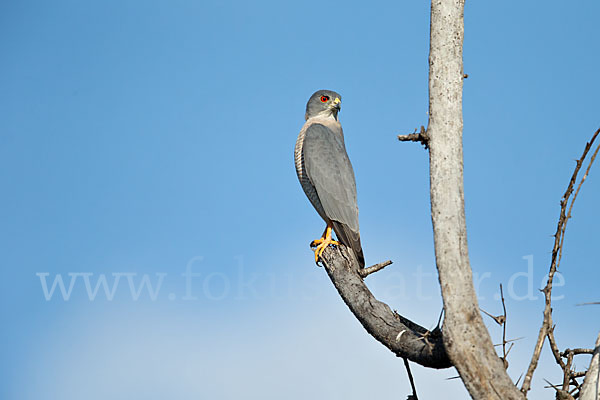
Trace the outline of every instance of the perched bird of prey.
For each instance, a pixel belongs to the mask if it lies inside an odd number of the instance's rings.
[[[353,251],[361,267],[364,267],[364,257],[360,241],[356,187],[353,169],[346,151],[343,132],[338,116],[341,106],[341,97],[337,92],[326,90],[319,90],[311,96],[306,106],[305,123],[298,136],[295,148],[295,165],[297,174],[303,190],[318,213],[327,224],[322,237],[312,242],[310,246],[315,247],[315,261],[317,262],[327,246],[331,244],[338,245],[338,242],[333,240],[331,234],[332,228],[341,243]]]

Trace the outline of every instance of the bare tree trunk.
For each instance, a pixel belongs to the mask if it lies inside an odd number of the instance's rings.
[[[581,394],[581,400],[600,400],[600,335],[599,333],[595,346],[595,348],[590,366],[586,374],[586,375]]]
[[[494,349],[491,339],[480,314],[472,277],[468,254],[464,205],[462,137],[462,101],[463,69],[462,52],[464,32],[464,0],[433,0],[431,7],[431,36],[429,66],[429,120],[427,134],[430,156],[431,211],[434,234],[436,260],[445,310],[443,336],[448,356],[457,369],[466,387],[473,399],[524,399],[523,395],[511,381]]]

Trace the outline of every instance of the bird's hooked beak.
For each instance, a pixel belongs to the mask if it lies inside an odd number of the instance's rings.
[[[341,101],[339,97],[337,97],[333,100],[332,104],[332,108],[334,108],[338,111],[342,110],[341,109]]]
[[[341,99],[338,97],[336,97],[330,104],[331,115],[335,118],[336,122],[338,119],[338,113],[341,109]]]

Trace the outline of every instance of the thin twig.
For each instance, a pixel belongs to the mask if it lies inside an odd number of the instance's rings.
[[[566,350],[562,353],[561,354],[562,357],[567,357],[567,353],[570,352],[571,352],[575,355],[584,354],[592,354],[594,353],[594,349],[575,348],[576,349],[568,349]]]
[[[506,340],[506,343],[514,342],[520,340],[524,339],[526,337],[517,337],[519,338],[511,339]],[[501,343],[497,343],[499,344],[494,344],[495,347],[500,346],[503,344]]]
[[[568,352],[567,357],[567,361],[565,367],[564,369],[563,367],[563,385],[562,389],[566,391],[570,390],[569,389],[571,378],[571,370],[573,359],[573,354],[572,352]]]
[[[520,381],[523,376],[523,372],[518,378],[516,382],[515,381],[515,386],[519,386],[518,385]]]
[[[503,288],[501,283],[500,285],[500,290],[501,298],[503,309],[503,320],[502,327],[503,325],[502,344],[503,355],[502,359],[504,363],[506,370],[508,367],[507,355],[506,348],[506,329],[507,313],[505,304],[505,300],[503,294]]]
[[[572,372],[571,374],[571,378],[573,379],[578,378],[585,377],[587,373],[587,371],[580,371],[578,372]]]
[[[561,354],[555,339],[554,334],[555,325],[554,325],[549,329],[547,331],[547,336],[548,340],[552,353],[555,358],[556,363],[560,366],[563,371],[565,371],[566,367],[566,365],[563,361],[560,355]]]
[[[581,389],[581,386],[578,381],[574,378],[576,377],[571,377],[571,381],[573,386],[574,384],[574,388],[569,392],[572,394],[576,391]],[[586,373],[584,371],[583,375],[584,377]],[[583,376],[578,376],[581,377]]]
[[[538,335],[538,339],[534,348],[534,352],[522,385],[521,391],[526,395],[530,388],[533,374],[537,366],[545,338],[548,337],[553,354],[558,364],[564,369],[564,364],[560,358],[553,332],[551,300],[551,296],[553,280],[554,275],[559,266],[562,255],[562,251],[566,227],[568,220],[571,216],[572,208],[581,187],[586,178],[598,152],[599,146],[595,150],[584,175],[579,184],[569,204],[570,199],[580,170],[587,155],[592,147],[595,140],[600,133],[600,128],[593,135],[591,139],[586,145],[582,155],[577,162],[575,169],[570,180],[566,191],[561,200],[561,210],[556,232],[554,236],[555,237],[550,268],[547,283],[543,290],[545,297],[544,319]]]
[[[384,268],[387,266],[392,264],[392,260],[388,260],[374,265],[367,268],[361,269],[359,271],[360,276],[363,278],[367,277],[367,276]]]
[[[506,352],[506,356],[507,358],[510,352],[514,346],[514,343],[510,343],[510,345],[507,351]]]
[[[403,358],[405,367],[408,375],[412,390],[412,396],[408,396],[410,400],[418,400],[416,389],[414,381],[409,364],[409,362],[407,358]]]
[[[571,383],[574,387],[569,392],[573,397],[575,399],[579,398],[581,389],[581,386],[573,376],[571,379]],[[582,376],[585,376],[585,372],[584,375]]]

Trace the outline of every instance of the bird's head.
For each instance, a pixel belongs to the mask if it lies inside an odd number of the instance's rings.
[[[317,116],[336,119],[341,108],[341,95],[333,91],[327,90],[317,90],[310,98],[307,104],[305,118],[307,121],[309,118]]]

